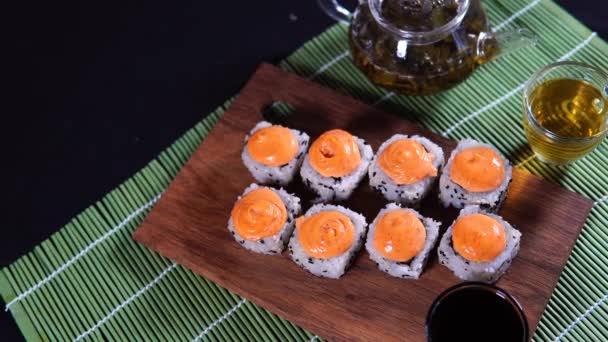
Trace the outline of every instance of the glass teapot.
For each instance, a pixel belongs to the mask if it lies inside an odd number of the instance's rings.
[[[359,5],[352,14],[335,0],[318,0],[323,10],[333,18],[350,24],[349,31],[349,41],[354,64],[373,82],[396,92],[408,95],[430,95],[454,86],[468,77],[479,65],[489,62],[499,56],[536,43],[538,37],[530,31],[525,29],[499,33],[491,31],[479,0],[360,0]]]

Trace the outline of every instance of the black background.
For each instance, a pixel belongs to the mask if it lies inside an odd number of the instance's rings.
[[[24,4],[20,8],[2,9],[6,26],[1,44],[3,96],[1,102],[3,159],[0,168],[5,185],[3,189],[2,242],[0,249],[0,268],[7,265],[48,237],[74,216],[143,167],[160,152],[209,112],[238,91],[259,63],[265,61],[276,62],[332,24],[313,1],[197,1],[98,2],[86,1],[75,3],[50,1]],[[604,38],[608,38],[607,6],[603,1],[583,0],[557,1]],[[0,335],[5,340],[22,339],[10,314],[1,314]]]

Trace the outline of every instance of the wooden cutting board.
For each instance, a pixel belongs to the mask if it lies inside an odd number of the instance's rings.
[[[231,209],[237,197],[254,180],[242,163],[240,156],[245,135],[255,124],[263,119],[261,112],[276,100],[288,103],[296,109],[286,122],[290,127],[305,131],[314,139],[323,131],[334,128],[342,128],[368,141],[375,151],[384,140],[397,133],[424,135],[442,146],[447,158],[456,143],[416,125],[264,63],[256,72],[229,109],[202,143],[134,235],[135,240],[262,307],[324,338],[332,340],[409,340],[420,341],[425,339],[425,316],[432,301],[443,290],[461,281],[438,263],[435,252],[420,280],[415,281],[393,278],[377,269],[363,249],[351,269],[340,280],[324,279],[313,276],[293,263],[286,253],[282,256],[259,255],[245,250],[232,238],[226,227]],[[584,197],[547,182],[523,170],[515,169],[506,202],[499,214],[516,226],[523,234],[520,252],[508,272],[497,284],[513,295],[525,310],[531,329],[535,328],[593,203]],[[365,215],[369,223],[386,203],[384,199],[370,190],[366,178],[345,206]],[[443,222],[442,233],[457,215],[457,210],[441,208],[434,195],[423,202],[421,212]],[[310,206],[307,200],[313,197],[299,181],[287,188],[304,199],[304,210]]]

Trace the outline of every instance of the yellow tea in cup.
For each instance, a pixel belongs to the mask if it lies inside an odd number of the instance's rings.
[[[546,67],[533,76],[526,86],[524,93],[524,127],[530,146],[540,160],[546,162],[556,164],[565,164],[580,158],[594,149],[602,140],[607,131],[608,107],[608,75],[594,68],[579,63],[569,62],[561,62]]]

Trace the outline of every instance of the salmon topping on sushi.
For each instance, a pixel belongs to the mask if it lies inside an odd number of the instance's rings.
[[[343,254],[353,245],[355,238],[355,229],[352,221],[344,214],[338,211],[323,211],[307,217],[303,216],[296,219],[296,227],[302,247],[309,255],[315,258],[326,259],[332,258]]]
[[[460,217],[455,223],[453,228],[452,239],[454,249],[463,257],[468,260],[476,262],[488,262],[494,260],[499,254],[503,252],[506,246],[506,239],[504,227],[498,221],[491,217],[483,214],[476,213]]]
[[[270,126],[258,130],[247,140],[247,149],[253,160],[268,166],[279,166],[287,164],[295,158],[299,148],[299,144],[295,135],[287,128],[280,126]]]
[[[251,241],[258,241],[266,237],[272,236],[278,233],[285,224],[287,219],[287,213],[286,206],[278,195],[270,189],[264,188],[258,188],[244,195],[234,206],[231,214],[235,230],[242,238]]]
[[[361,158],[359,148],[356,140],[351,134],[343,130],[335,129],[324,133],[315,140],[311,146],[309,153],[310,163],[313,169],[323,176],[328,177],[342,177],[350,174],[358,168],[361,163]]]
[[[503,160],[499,154],[491,148],[485,147],[474,147],[462,151],[455,156],[451,170],[450,176],[453,182],[459,185],[470,192],[482,192],[491,191],[499,187],[503,182],[505,178],[505,168]]]
[[[378,159],[378,163],[381,168],[397,185],[417,183],[429,176],[437,176],[437,168],[433,166],[432,162],[434,155],[426,151],[422,144],[415,140],[411,139],[401,139],[392,143],[383,150]]]
[[[413,213],[409,211],[401,209],[397,209],[384,214],[375,225],[375,233],[373,239],[373,244],[375,249],[386,258],[394,261],[401,262],[409,261],[421,252],[424,247],[426,236],[426,231],[424,226],[420,219]]]

